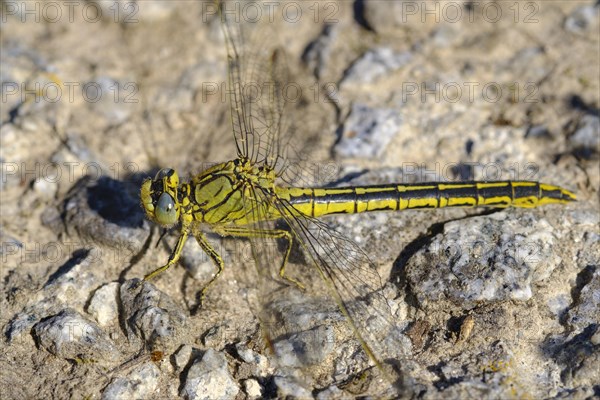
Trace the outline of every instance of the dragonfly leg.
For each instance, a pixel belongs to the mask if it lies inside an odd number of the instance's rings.
[[[285,280],[295,285],[304,291],[304,286],[297,280],[293,278],[289,277],[285,275],[285,268],[287,264],[289,256],[291,252],[293,241],[293,237],[288,231],[282,230],[270,231],[276,233],[277,232],[282,236],[275,236],[273,237],[284,238],[287,242],[287,247],[285,253],[279,272],[280,277]]]
[[[206,252],[213,261],[217,267],[217,272],[211,279],[204,287],[201,291],[200,296],[200,305],[202,305],[207,290],[217,279],[224,269],[224,263],[222,258],[208,242],[205,237],[203,233],[198,229],[194,229],[193,234],[201,248]]]
[[[177,263],[179,259],[184,245],[187,239],[188,235],[188,228],[183,228],[180,236],[175,247],[168,260],[167,264],[155,270],[148,274],[144,276],[144,281],[147,281],[155,277]]]
[[[277,239],[285,239],[287,243],[286,249],[279,272],[280,277],[288,282],[293,284],[304,291],[304,286],[297,280],[286,275],[285,270],[292,247],[293,241],[293,237],[289,231],[278,229],[267,230],[269,229],[252,229],[237,227],[223,227],[218,230],[219,234],[237,237],[255,238],[260,237],[265,237]]]

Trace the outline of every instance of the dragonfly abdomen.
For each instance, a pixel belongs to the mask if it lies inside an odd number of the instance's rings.
[[[315,217],[332,214],[369,212],[374,211],[389,211],[409,209],[424,209],[450,207],[471,207],[480,206],[503,207],[534,207],[554,203],[566,203],[575,200],[575,195],[569,191],[556,186],[529,181],[496,181],[494,182],[461,182],[457,183],[439,182],[339,188],[277,188],[279,195],[290,202],[294,208],[307,215]]]

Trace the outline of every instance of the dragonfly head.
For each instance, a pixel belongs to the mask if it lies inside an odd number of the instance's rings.
[[[140,196],[142,204],[148,218],[153,221],[164,227],[169,227],[177,223],[180,215],[180,208],[177,194],[179,183],[178,173],[171,169],[166,168],[159,171],[156,175],[154,179],[146,179],[143,183],[141,189]]]

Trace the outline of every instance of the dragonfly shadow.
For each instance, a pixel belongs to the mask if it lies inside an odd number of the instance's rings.
[[[582,112],[589,115],[596,116],[600,115],[600,109],[592,104],[587,103],[583,98],[576,94],[572,94],[572,95],[568,97],[566,101],[569,108]]]
[[[60,277],[64,276],[70,272],[74,268],[82,262],[88,257],[90,253],[90,249],[76,249],[72,254],[71,258],[68,260],[53,273],[49,277],[43,287],[46,287],[57,281]]]
[[[306,264],[310,261],[306,257],[304,252],[298,240],[293,240],[290,255],[288,261],[298,267]],[[283,257],[289,243],[284,239],[278,239],[276,243],[280,255]],[[275,222],[274,229],[284,230],[288,232],[292,232],[290,227],[284,220],[280,219]]]
[[[399,289],[408,284],[406,273],[406,269],[409,261],[420,249],[428,246],[436,235],[443,232],[444,223],[436,223],[429,227],[427,232],[421,235],[404,247],[394,262],[390,274],[390,281],[396,284]],[[412,296],[410,291],[407,291],[407,293],[405,301],[412,306],[418,306],[418,300]]]
[[[109,177],[103,176],[92,182],[87,185],[87,203],[90,209],[95,212],[103,219],[120,227],[135,228],[142,227],[144,219],[144,214],[140,204],[139,195],[134,193],[138,192],[141,185],[141,178],[134,176],[125,181],[116,180]]]

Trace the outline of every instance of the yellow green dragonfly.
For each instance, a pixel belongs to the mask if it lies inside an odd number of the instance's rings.
[[[573,193],[558,186],[530,181],[498,181],[432,182],[413,184],[390,183],[385,185],[335,188],[291,187],[280,184],[282,167],[285,163],[285,139],[287,126],[283,118],[285,102],[280,90],[284,83],[279,51],[256,53],[249,63],[241,43],[242,30],[226,20],[222,25],[228,53],[228,89],[232,129],[237,151],[237,158],[214,166],[191,178],[189,182],[180,181],[178,173],[171,169],[162,169],[155,178],[144,181],[141,188],[141,201],[147,217],[164,228],[178,228],[179,238],[166,264],[145,276],[145,280],[152,279],[178,262],[186,241],[191,234],[216,265],[217,272],[202,290],[202,297],[225,268],[223,259],[205,237],[201,227],[206,226],[219,235],[249,239],[258,269],[278,268],[281,280],[302,289],[302,282],[289,276],[286,269],[293,244],[298,244],[315,274],[320,276],[367,354],[375,363],[380,364],[386,343],[380,335],[393,334],[395,324],[381,288],[384,282],[366,252],[353,241],[331,228],[319,218],[334,214],[349,214],[369,212],[452,207],[536,207],[548,204],[563,204],[576,200]],[[275,240],[284,240],[286,245],[279,266],[273,266],[272,249],[266,243]],[[258,100],[243,89],[251,77],[253,85],[270,90]],[[273,225],[276,220],[286,221],[287,229]]]

